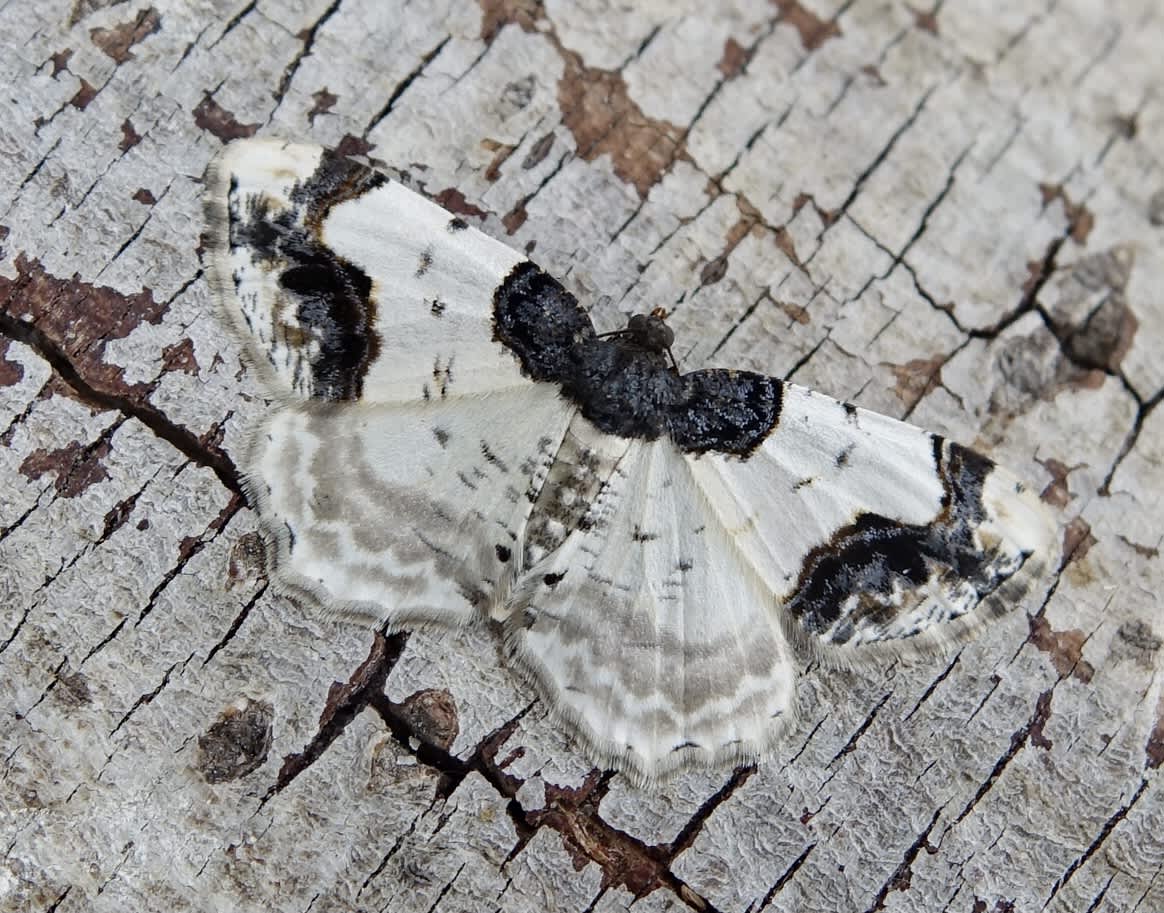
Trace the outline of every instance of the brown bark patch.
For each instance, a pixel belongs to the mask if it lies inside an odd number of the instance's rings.
[[[72,97],[68,103],[79,110],[85,110],[95,97],[98,90],[85,79],[80,78],[80,87],[73,97]]]
[[[544,20],[544,9],[540,0],[478,0],[482,15],[480,38],[490,44],[503,27],[510,24],[516,24],[526,32],[536,31],[538,24]]]
[[[123,368],[105,363],[102,358],[107,341],[124,338],[142,323],[160,324],[168,306],[155,300],[149,290],[127,295],[113,289],[84,282],[76,275],[68,279],[61,279],[47,273],[39,263],[20,253],[15,260],[16,278],[0,277],[0,311],[33,325],[65,355],[79,375],[92,387],[117,395],[145,394],[147,388],[141,384],[126,384]]]
[[[68,68],[68,63],[74,53],[72,49],[65,49],[51,55],[50,60],[52,64],[52,71],[51,76],[55,78],[57,76]]]
[[[484,175],[485,179],[491,182],[498,180],[501,167],[515,151],[516,145],[501,143],[487,138],[481,141],[482,147],[494,154],[490,163],[486,168]]]
[[[593,861],[602,869],[602,889],[609,889],[622,886],[639,898],[669,883],[663,856],[609,825],[599,817],[598,809],[604,789],[581,789],[583,798],[579,803],[566,795],[559,796],[546,810],[530,817],[537,826],[550,826],[561,835],[563,847],[572,857],[575,869],[579,871]]]
[[[811,321],[811,315],[806,307],[790,302],[778,301],[777,304],[786,315],[795,322],[801,325],[808,325]]]
[[[725,79],[733,79],[743,71],[750,57],[748,49],[741,45],[733,38],[729,37],[725,43],[722,56],[717,66]]]
[[[199,128],[212,134],[225,143],[235,139],[246,138],[254,135],[258,128],[259,124],[242,124],[235,118],[234,114],[222,108],[208,92],[193,111],[194,121]]]
[[[791,262],[800,265],[801,261],[799,260],[792,235],[783,225],[774,230],[773,234],[776,246],[780,249]]]
[[[524,203],[519,203],[515,208],[508,213],[502,218],[502,222],[508,234],[512,235],[524,224],[528,217],[528,213],[525,207]]]
[[[468,202],[463,193],[454,188],[449,188],[437,193],[433,200],[445,209],[454,214],[472,216],[483,219],[487,216],[487,212]]]
[[[155,197],[151,191],[145,188],[140,188],[133,194],[132,199],[144,205],[152,205],[157,202]]]
[[[134,19],[110,28],[95,28],[90,31],[91,42],[119,65],[134,57],[130,48],[160,29],[160,15],[151,7],[140,12]]]
[[[838,219],[840,215],[840,210],[830,210],[822,208],[819,204],[817,204],[813,195],[801,192],[795,197],[793,203],[793,215],[797,213],[806,205],[811,203],[818,216],[826,227],[830,225]]]
[[[1064,508],[1075,496],[1069,491],[1068,480],[1069,474],[1077,469],[1084,468],[1085,464],[1077,464],[1070,466],[1054,458],[1038,461],[1052,477],[1052,481],[1048,483],[1040,495],[1041,500],[1058,508]]]
[[[804,49],[810,52],[818,48],[831,38],[839,37],[842,33],[835,20],[823,20],[804,6],[797,0],[770,0],[780,13],[780,21],[790,25],[798,31]]]
[[[1070,237],[1077,243],[1081,245],[1085,244],[1095,224],[1094,214],[1083,204],[1077,204],[1073,203],[1061,185],[1041,183],[1039,187],[1042,197],[1044,207],[1050,206],[1056,199],[1061,201],[1068,223]]]
[[[1054,631],[1043,616],[1035,616],[1030,619],[1030,633],[1027,640],[1039,650],[1047,654],[1060,678],[1065,678],[1070,675],[1086,684],[1092,680],[1094,669],[1090,663],[1082,659],[1082,648],[1087,636],[1080,630]]]
[[[54,487],[61,497],[72,498],[84,493],[90,486],[110,478],[102,462],[111,449],[107,440],[103,438],[94,444],[87,445],[76,441],[58,449],[38,449],[28,454],[19,467],[20,473],[34,482],[50,472],[55,475]]]
[[[316,117],[320,115],[329,113],[339,98],[325,87],[312,94],[313,105],[307,116],[309,123],[313,125]]]
[[[913,15],[915,27],[936,36],[940,33],[939,32],[936,10],[925,11],[911,7],[910,10]]]
[[[566,68],[558,84],[558,99],[564,123],[574,137],[578,155],[588,163],[607,154],[619,178],[635,187],[641,198],[645,198],[650,189],[683,153],[682,144],[683,130],[667,121],[648,117],[630,97],[621,73],[586,66],[578,53],[559,47]]]
[[[178,342],[165,347],[162,353],[162,360],[163,370],[167,372],[174,371],[181,371],[188,374],[197,375],[199,367],[194,354],[193,341],[187,337]]]
[[[1121,534],[1117,534],[1117,539],[1133,550],[1141,557],[1148,559],[1154,559],[1158,557],[1160,553],[1158,548],[1137,543],[1129,539]]]
[[[198,755],[195,767],[208,783],[222,783],[239,779],[258,769],[266,761],[272,741],[273,706],[268,702],[247,700],[240,706],[228,706],[216,721],[198,739]]]
[[[121,129],[122,137],[119,143],[119,149],[123,154],[138,144],[142,138],[137,132],[129,119],[127,119],[122,122]]]
[[[751,232],[764,230],[762,215],[743,195],[737,195],[735,200],[740,217],[728,230],[726,234],[726,248],[729,253]],[[716,195],[721,191],[713,182],[708,182],[708,195]]]
[[[1064,533],[1062,550],[1064,567],[1068,564],[1075,564],[1085,559],[1090,550],[1098,541],[1091,532],[1090,524],[1081,517],[1076,517],[1067,524]]]
[[[928,359],[914,359],[901,365],[888,365],[895,378],[895,393],[902,402],[911,407],[942,384],[941,369],[946,360],[944,356],[938,355]]]
[[[7,337],[0,336],[0,387],[16,385],[24,377],[24,368],[19,362],[8,360],[6,356],[11,342]]]
[[[1053,746],[1052,740],[1045,736],[1044,730],[1051,713],[1052,690],[1049,689],[1041,693],[1036,703],[1036,710],[1031,722],[1029,733],[1031,743],[1035,746],[1049,751]]]
[[[336,147],[336,152],[341,155],[348,156],[363,157],[367,157],[371,152],[373,145],[362,138],[349,134],[345,134]]]

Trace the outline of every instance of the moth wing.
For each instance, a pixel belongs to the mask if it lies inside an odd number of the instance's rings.
[[[571,416],[552,385],[528,383],[520,389],[475,398],[405,403],[297,402],[274,411],[256,431],[246,462],[246,492],[258,510],[271,547],[273,579],[285,590],[350,615],[399,627],[427,623],[463,624],[505,602],[516,572],[525,523]]]
[[[527,384],[515,357],[494,339],[492,292],[524,257],[381,173],[326,149],[265,139],[247,139],[230,144],[208,172],[207,187],[211,281],[222,311],[270,394],[305,399],[405,402],[469,394],[474,396]]]
[[[576,532],[518,580],[506,625],[506,640],[512,659],[534,680],[548,706],[574,726],[591,756],[618,767],[639,783],[651,782],[688,767],[758,759],[769,752],[793,711],[795,672],[790,651],[763,583],[714,517],[692,477],[688,463],[667,438],[651,442],[633,440]]]
[[[861,646],[879,644],[893,652],[926,652],[960,640],[986,621],[1011,609],[1038,583],[1058,554],[1055,525],[1034,492],[982,455],[917,428],[794,385],[784,385],[778,423],[755,452],[743,459],[712,453],[687,458],[703,499],[769,592],[768,604],[778,611],[790,640],[813,656],[842,665],[859,662]]]

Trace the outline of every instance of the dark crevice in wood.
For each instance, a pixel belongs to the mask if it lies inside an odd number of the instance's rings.
[[[1147,778],[1141,780],[1139,785],[1129,801],[1114,812],[1104,823],[1096,837],[1080,856],[1075,859],[1055,882],[1042,908],[1049,906],[1061,888],[1065,886],[1079,869],[1098,851],[1118,824],[1122,822],[1144,793],[1148,785]]]
[[[998,759],[990,773],[954,821],[955,825],[964,820],[975,808],[978,803],[983,799],[1016,756],[1020,753],[1030,739],[1033,730],[1041,731],[1041,727],[1045,724],[1045,715],[1048,711],[1046,695],[1053,691],[1053,687],[1039,696],[1034,711],[1026,723],[1012,734],[1008,748]]]
[[[1085,913],[1094,913],[1099,907],[1107,893],[1116,875],[1113,872],[1108,878],[1098,892],[1089,905]]]
[[[222,30],[218,37],[206,47],[206,51],[212,50],[252,12],[257,7],[257,0],[250,0],[252,1],[243,7],[231,18],[224,23]],[[183,59],[189,52],[189,48],[183,55]],[[192,43],[189,47],[194,47],[195,43]]]
[[[191,657],[187,657],[185,661],[172,663],[164,674],[160,683],[151,691],[141,694],[127,712],[124,713],[117,723],[109,733],[111,739],[133,716],[141,707],[152,702],[168,684],[175,669],[186,664]]]
[[[516,797],[524,781],[506,772],[498,756],[524,716],[533,708],[533,703],[483,739],[464,762],[444,750],[417,739],[417,734],[400,715],[397,705],[379,692],[368,701],[388,726],[397,742],[415,755],[418,761],[442,773],[433,802],[446,802],[470,773],[478,773],[507,801],[506,810],[519,838],[505,861],[515,859],[541,827],[549,827],[558,832],[576,858],[597,864],[603,871],[603,888],[623,885],[638,898],[664,887],[698,909],[715,913],[714,908],[668,869],[675,857],[690,846],[709,815],[752,775],[754,767],[740,768],[717,794],[705,803],[673,844],[650,846],[607,823],[598,812],[614,774],[594,771],[578,789],[564,789],[548,784],[546,808],[525,810]],[[391,855],[391,851],[380,864],[382,869]]]
[[[226,505],[199,536],[185,539],[179,547],[178,559],[152,590],[134,624],[136,628],[152,613],[160,596],[174,579],[185,570],[189,561],[220,535],[226,524],[245,505],[241,494],[235,493]]]
[[[465,867],[468,863],[462,863],[452,877],[442,888],[435,899],[432,905],[428,908],[427,913],[435,913],[441,902],[451,889]]]
[[[299,36],[303,43],[302,47],[285,68],[279,83],[273,94],[276,109],[281,102],[303,59],[311,53],[318,32],[337,11],[343,0],[333,0],[330,6],[323,10],[309,28],[302,31]]]
[[[849,194],[836,211],[838,216],[845,214],[860,192],[864,184],[888,157],[898,142],[917,120],[934,91],[932,86],[924,92],[912,111],[888,139],[869,165],[858,175]],[[834,220],[821,231],[822,237],[837,220]]]
[[[934,678],[914,706],[902,719],[902,723],[907,723],[918,711],[934,692],[946,679],[958,664],[962,653],[961,649],[952,658],[948,665],[939,675]]]
[[[689,819],[672,842],[667,847],[668,865],[677,857],[692,846],[712,813],[731,798],[735,792],[747,782],[758,768],[754,764],[737,768],[721,788],[711,795]]]
[[[69,885],[56,898],[51,905],[46,908],[45,913],[55,913],[71,892],[73,886]]]
[[[399,850],[404,843],[415,831],[419,816],[411,821],[408,828],[399,836],[382,858],[378,865],[374,868],[364,880],[357,895],[357,899],[381,873],[386,867],[388,863]]]
[[[936,824],[944,806],[935,811],[928,825],[906,851],[902,861],[891,876],[883,885],[875,896],[873,902],[865,913],[875,913],[885,908],[885,903],[890,891],[895,890],[903,892],[909,890],[912,873],[912,865],[923,848],[927,850],[931,849],[928,839]]]
[[[1164,397],[1164,389],[1156,393],[1153,397],[1139,405],[1132,427],[1099,488],[1098,493],[1102,496],[1110,496],[1111,492],[1110,486],[1114,476],[1122,463],[1135,447],[1144,424],[1147,419]]]
[[[258,803],[260,809],[313,764],[344,731],[350,722],[382,693],[388,675],[399,659],[409,638],[407,632],[387,636],[377,631],[368,656],[352,675],[346,684],[334,683],[329,693],[316,733],[302,751],[286,755],[273,783]]]
[[[197,465],[205,467],[214,472],[224,486],[236,494],[242,491],[238,472],[232,461],[221,451],[206,446],[204,442],[190,430],[174,422],[148,401],[100,390],[92,386],[80,375],[60,346],[39,329],[4,312],[0,312],[0,332],[29,346],[46,361],[82,402],[102,410],[116,411],[138,420],[157,436],[168,443]]]
[[[760,913],[769,907],[775,898],[791,880],[807,859],[817,844],[813,843],[808,845],[780,876],[766,894],[756,909],[756,913]]]
[[[202,663],[203,667],[207,666],[213,659],[215,655],[229,643],[238,632],[258,601],[267,590],[267,584],[265,583],[260,586],[235,617],[222,637],[208,652]]]
[[[447,34],[443,39],[436,44],[433,48],[422,56],[416,67],[405,76],[397,85],[385,103],[368,122],[362,134],[364,140],[377,127],[379,123],[389,116],[398,101],[424,71],[440,53],[451,39]]]
[[[887,692],[881,699],[869,712],[861,724],[854,732],[846,743],[833,757],[829,762],[829,767],[854,750],[859,740],[874,722],[879,712],[891,695]]]

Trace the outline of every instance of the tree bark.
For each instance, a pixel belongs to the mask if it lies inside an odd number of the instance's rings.
[[[1155,911],[1164,909],[1164,703],[1160,611],[1164,454],[1164,297],[1164,97],[1160,93],[1164,16],[1155,0],[938,4],[936,8],[797,0],[617,4],[487,0],[418,4],[331,0],[294,4],[73,1],[0,4],[4,86],[0,201],[0,692],[8,722],[0,734],[0,908],[5,910],[444,911],[817,911]],[[722,775],[692,773],[653,793],[591,768],[503,661],[492,630],[381,636],[272,596],[232,455],[265,404],[214,315],[200,259],[202,173],[225,140],[260,133],[338,146],[408,172],[433,198],[559,275],[608,330],[631,312],[667,307],[685,364],[759,369],[913,422],[977,447],[1038,485],[1062,524],[1065,559],[1047,601],[1010,615],[947,659],[803,676],[799,723],[774,761]]]

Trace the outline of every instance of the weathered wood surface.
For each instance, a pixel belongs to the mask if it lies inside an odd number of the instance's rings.
[[[894,3],[795,0],[619,4],[501,0],[399,4],[349,0],[280,1],[0,3],[0,441],[0,685],[6,722],[0,737],[0,905],[4,910],[623,911],[703,910],[1156,911],[1164,909],[1162,586],[1164,265],[1164,16],[1155,0],[939,4],[936,12]],[[974,443],[1033,480],[1058,512],[1069,558],[1047,603],[1005,620],[952,658],[850,674],[809,672],[800,691],[803,720],[776,761],[729,776],[689,775],[655,796],[589,769],[501,661],[489,630],[384,639],[269,596],[230,452],[263,402],[213,317],[199,257],[201,174],[224,140],[258,132],[342,145],[409,171],[447,206],[537,258],[608,320],[635,307],[665,305],[692,360],[767,370]]]

